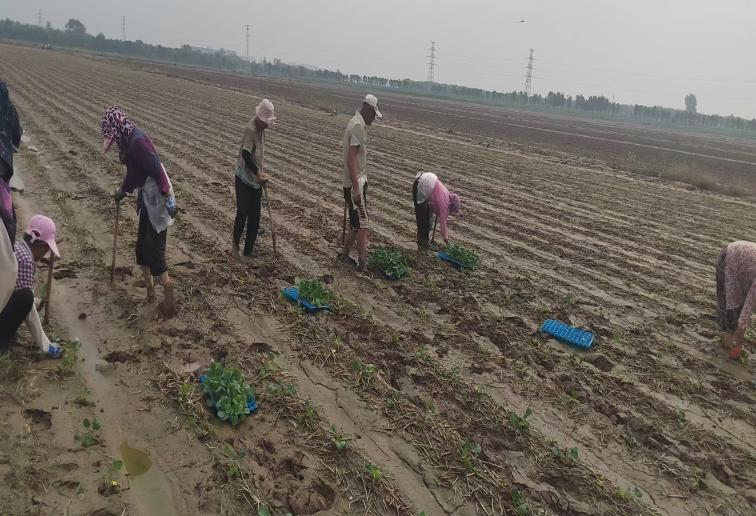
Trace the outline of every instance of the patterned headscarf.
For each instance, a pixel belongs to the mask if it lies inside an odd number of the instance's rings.
[[[103,138],[114,139],[120,148],[124,146],[135,127],[135,125],[127,116],[122,109],[117,106],[113,105],[107,108],[101,122],[101,131]]]

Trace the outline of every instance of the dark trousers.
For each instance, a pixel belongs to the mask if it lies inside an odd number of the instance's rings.
[[[32,289],[20,289],[14,291],[5,307],[0,314],[0,351],[7,351],[10,341],[15,335],[19,327],[31,311],[34,301],[34,295]]]
[[[262,188],[253,188],[245,184],[239,177],[235,177],[235,186],[237,206],[236,216],[233,229],[233,240],[235,245],[239,246],[244,229],[246,224],[246,235],[243,255],[251,255],[256,240],[259,229],[261,213],[261,208]]]
[[[431,209],[428,200],[420,204],[417,203],[418,189],[419,181],[415,180],[413,187],[413,203],[415,210],[417,230],[417,240],[419,248],[426,249],[429,247],[429,236],[431,224]]]
[[[136,246],[136,260],[138,265],[143,266],[149,266],[150,270],[152,276],[159,276],[168,270],[165,255],[166,251],[167,229],[159,233],[155,231],[150,221],[146,207],[142,206],[140,210],[138,232]]]

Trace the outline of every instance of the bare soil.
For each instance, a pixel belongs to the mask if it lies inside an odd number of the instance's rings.
[[[53,286],[52,335],[81,338],[82,346],[71,366],[34,358],[22,346],[0,364],[1,410],[6,415],[0,447],[3,505],[12,514],[266,514],[515,514],[748,514],[756,500],[753,361],[730,362],[720,347],[715,323],[714,264],[721,246],[736,239],[756,240],[754,205],[749,201],[631,173],[611,161],[634,147],[644,164],[667,158],[751,179],[752,142],[535,114],[384,95],[386,120],[370,128],[371,243],[403,247],[410,257],[411,274],[396,283],[359,273],[336,262],[342,223],[340,136],[359,94],[348,90],[2,46],[0,64],[30,141],[17,156],[27,190],[16,198],[22,226],[34,212],[52,215],[60,229],[63,273]],[[165,321],[145,298],[133,260],[136,216],[122,204],[117,283],[108,285],[114,211],[111,193],[124,173],[116,157],[100,154],[99,118],[109,103],[119,103],[152,138],[173,181],[181,213],[168,234],[168,257],[180,304],[179,317]],[[267,233],[259,239],[262,256],[249,267],[230,259],[233,169],[240,132],[261,97],[274,99],[279,122],[267,134],[266,160],[279,254],[274,256]],[[483,259],[477,271],[461,274],[436,259],[415,254],[411,186],[415,173],[432,169],[462,198],[463,213],[451,224],[451,239],[478,251]],[[213,359],[241,366],[256,387],[260,411],[236,428],[220,423],[205,409],[196,376]],[[337,294],[333,313],[309,316],[281,299],[280,290],[302,276],[326,277]],[[596,332],[596,344],[582,353],[534,332],[549,316]],[[123,455],[123,442],[150,454],[151,478],[108,470]],[[74,439],[83,419],[96,416],[103,422],[97,445],[85,448]],[[347,449],[337,451],[334,440],[347,440]],[[119,485],[100,491],[112,475]]]

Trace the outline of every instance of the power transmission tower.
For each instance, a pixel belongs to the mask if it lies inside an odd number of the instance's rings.
[[[427,57],[429,58],[428,67],[428,82],[433,84],[435,75],[435,52],[436,48],[435,45],[435,41],[432,41],[432,45],[430,49],[430,53]]]
[[[528,63],[527,70],[525,85],[525,91],[528,97],[530,97],[532,92],[532,82],[533,68],[534,70],[533,63],[533,55],[534,49],[531,48],[530,51]]]
[[[43,14],[41,9],[40,9],[37,14],[38,25],[41,27],[42,25],[43,27]]]
[[[124,16],[122,16],[122,41],[126,41],[126,17]]]

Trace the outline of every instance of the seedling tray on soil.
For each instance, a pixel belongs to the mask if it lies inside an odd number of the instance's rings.
[[[451,257],[448,253],[444,252],[437,252],[436,255],[440,260],[445,261],[451,264],[458,269],[471,269],[473,268],[460,262]]]
[[[290,287],[283,289],[282,293],[285,298],[296,304],[298,304],[304,308],[307,312],[312,313],[325,310],[330,311],[332,307],[330,304],[326,305],[314,305],[306,299],[300,298],[298,287]]]
[[[592,346],[594,339],[594,334],[568,325],[557,320],[549,319],[542,324],[540,331],[548,334],[561,341],[573,346],[583,349],[588,349]]]
[[[254,396],[247,398],[247,408],[249,409],[250,413],[254,413],[257,409],[258,408],[255,397]],[[199,378],[200,383],[203,385],[206,379],[206,375],[202,374]],[[217,416],[217,407],[215,407],[216,414]]]

